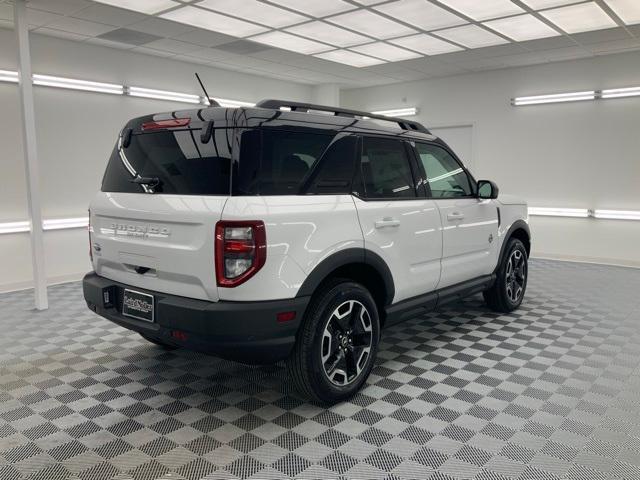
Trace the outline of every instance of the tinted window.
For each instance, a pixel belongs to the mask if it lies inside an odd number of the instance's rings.
[[[120,150],[116,144],[102,181],[102,192],[144,193],[144,187],[130,181],[137,176],[158,178],[160,184],[153,190],[157,193],[196,195],[225,195],[229,194],[230,178],[230,155],[227,140],[227,133],[231,134],[231,130],[217,128],[207,144],[200,142],[200,130],[165,131],[133,135],[129,146]]]
[[[239,166],[233,192],[240,195],[252,194],[269,195],[295,195],[299,193],[313,166],[330,144],[333,136],[324,134],[263,129],[264,130],[249,130],[242,133]]]
[[[413,176],[403,143],[397,140],[381,138],[372,138],[364,137],[361,161],[361,169],[366,198],[375,198],[416,197]]]
[[[323,194],[351,194],[351,183],[355,167],[357,140],[356,136],[347,136],[334,141],[328,148],[322,157],[319,163],[308,182],[309,187],[306,193]]]
[[[442,198],[472,196],[473,192],[468,176],[461,166],[447,151],[440,147],[433,145],[419,143],[416,146],[417,151],[425,170],[429,187],[434,198]]]

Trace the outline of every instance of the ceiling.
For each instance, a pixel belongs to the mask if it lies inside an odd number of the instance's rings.
[[[27,0],[29,25],[33,32],[93,44],[307,84],[336,83],[344,87],[360,87],[439,77],[478,71],[574,59],[640,49],[640,0],[284,0]],[[7,0],[0,0],[0,27],[12,28],[12,7]]]

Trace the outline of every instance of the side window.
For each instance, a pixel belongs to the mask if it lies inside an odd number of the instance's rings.
[[[463,197],[473,195],[473,191],[471,183],[467,174],[456,160],[447,151],[440,147],[428,144],[416,143],[416,149],[417,151],[427,176],[427,182],[431,190],[432,198],[442,198]]]
[[[404,145],[400,140],[370,137],[364,137],[361,158],[361,172],[364,184],[365,196],[369,198],[392,198],[415,197],[416,193],[413,176]]]
[[[307,182],[307,193],[316,194],[351,194],[351,184],[355,168],[357,137],[352,135],[344,137],[338,139],[331,144],[323,155],[316,170],[313,172],[313,176]]]

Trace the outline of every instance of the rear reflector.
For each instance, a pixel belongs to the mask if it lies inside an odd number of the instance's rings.
[[[146,122],[142,124],[142,131],[162,129],[188,126],[190,123],[190,118],[179,118],[177,119],[172,119]]]
[[[180,331],[175,330],[171,332],[171,336],[176,339],[182,341],[187,341],[188,339],[187,333]]]
[[[281,312],[277,314],[277,322],[280,323],[288,322],[294,320],[296,316],[296,312],[294,311],[291,311],[287,312]]]

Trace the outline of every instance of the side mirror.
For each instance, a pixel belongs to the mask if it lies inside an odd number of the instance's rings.
[[[487,180],[479,180],[477,184],[478,190],[478,198],[483,199],[495,199],[498,197],[499,191],[498,187],[493,181]]]

